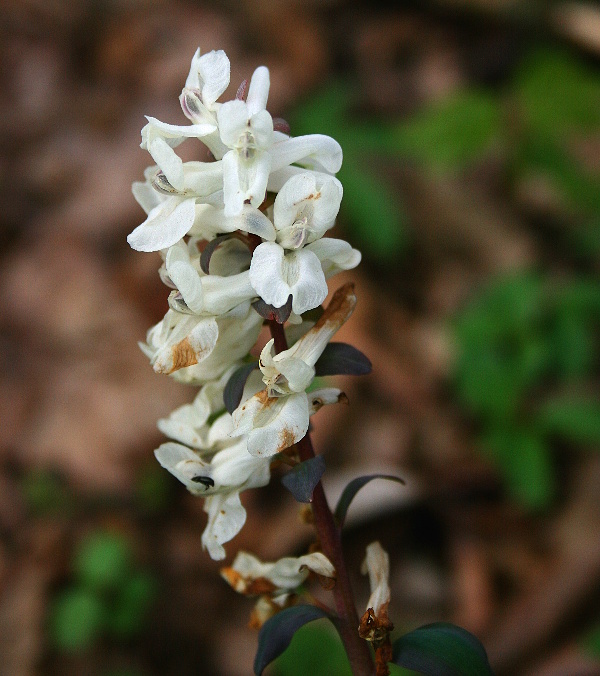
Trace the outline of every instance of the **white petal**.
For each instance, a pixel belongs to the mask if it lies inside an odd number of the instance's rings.
[[[148,214],[157,206],[164,201],[164,197],[159,194],[152,186],[150,182],[139,182],[137,181],[132,183],[132,192],[136,200],[144,210]]]
[[[256,488],[268,484],[270,477],[270,463],[268,459],[255,457],[248,453],[246,440],[242,439],[241,441],[218,452],[213,458],[211,463],[212,473],[216,485],[220,486],[231,487]]]
[[[340,390],[336,388],[320,388],[307,393],[309,404],[310,415],[312,416],[325,405],[339,403],[342,401],[347,401],[346,395]]]
[[[361,257],[361,253],[357,250],[352,248],[348,242],[333,238],[325,237],[306,246],[306,250],[313,252],[319,259],[321,263],[325,277],[328,278],[342,270],[347,270],[352,269],[360,263]]]
[[[312,252],[304,250],[293,251],[285,255],[282,247],[275,243],[267,242],[258,246],[254,252],[250,268],[250,280],[257,293],[267,303],[277,307],[284,305],[289,295],[293,295],[292,310],[297,314],[301,314],[319,305],[327,297],[328,287],[319,260]]]
[[[264,66],[259,66],[254,72],[251,79],[246,101],[250,115],[252,115],[266,108],[270,85],[270,77],[268,69]]]
[[[195,313],[201,313],[204,308],[204,295],[200,276],[190,261],[190,257],[187,248],[183,242],[180,242],[169,248],[165,261],[166,270],[173,283],[182,295],[187,306]]]
[[[155,372],[168,374],[185,367],[196,364],[209,356],[216,344],[219,332],[217,322],[213,317],[201,318],[185,316],[180,323],[181,329],[173,334],[155,357],[153,367]],[[184,338],[178,340],[182,332],[185,332]],[[190,325],[194,327],[187,331]]]
[[[185,485],[192,493],[201,495],[204,490],[203,485],[192,481],[192,477],[205,475],[208,465],[201,460],[197,453],[186,447],[178,443],[168,442],[160,446],[154,453],[159,463]]]
[[[211,274],[202,278],[202,285],[204,293],[204,304],[203,311],[215,315],[222,315],[246,300],[253,298],[256,295],[249,279],[249,272],[245,271],[236,275],[226,277],[222,277]]]
[[[225,145],[231,148],[235,147],[238,143],[240,136],[245,133],[250,116],[246,102],[239,100],[235,100],[224,103],[218,110],[217,115],[220,135],[221,139]]]
[[[201,57],[201,51],[198,47],[192,59],[191,64],[190,70],[185,83],[185,87],[192,88],[199,88],[200,86],[199,73],[198,62]]]
[[[223,172],[223,188],[225,208],[224,213],[225,217],[231,217],[239,215],[242,211],[245,199],[245,194],[240,183],[240,178],[238,168],[238,157],[236,151],[230,151],[222,158]]]
[[[274,209],[274,223],[278,231],[291,226],[299,219],[306,219],[306,227],[309,231],[310,242],[323,235],[327,229],[333,226],[340,207],[343,191],[341,184],[336,178],[327,175],[304,172],[290,178],[283,186],[275,200]]]
[[[223,157],[223,186],[225,207],[224,212],[226,217],[238,216],[242,211],[244,202],[249,201],[253,207],[258,207],[264,200],[270,167],[270,157],[268,152],[257,153],[253,161],[243,161],[236,151],[231,151]]]
[[[361,567],[361,572],[369,575],[371,594],[367,604],[367,609],[372,608],[376,617],[378,617],[382,608],[387,612],[387,605],[389,604],[391,594],[389,586],[389,556],[377,540],[366,547],[366,557]]]
[[[226,217],[223,209],[219,209],[203,205],[197,206],[197,219],[194,228],[194,232],[197,226],[203,233],[229,233],[239,230],[255,234],[267,241],[274,241],[276,236],[275,229],[270,220],[259,210],[249,205],[244,204],[240,213],[236,216]]]
[[[204,122],[192,125],[174,125],[163,122],[147,115],[148,123],[142,131],[144,140],[141,147],[148,146],[157,138],[161,138],[172,147],[176,147],[186,138],[201,138],[210,134],[217,130],[217,126],[215,122]]]
[[[164,201],[152,210],[145,221],[140,225],[128,236],[127,241],[134,250],[149,252],[164,249],[174,244],[187,234],[194,222],[195,216],[195,198],[184,199],[174,196]]]
[[[293,357],[282,361],[277,361],[277,365],[282,375],[286,378],[290,391],[295,392],[304,392],[310,385],[315,376],[315,370],[309,365],[302,360]]]
[[[245,357],[256,342],[262,326],[262,317],[252,309],[248,302],[242,314],[234,316],[230,313],[227,318],[219,318],[218,323],[219,338],[211,353],[204,359],[197,364],[181,370],[184,372],[181,378],[182,382],[191,382],[199,384],[219,377],[235,362]],[[182,372],[176,371],[175,377]]]
[[[273,123],[271,115],[265,110],[261,110],[253,115],[250,119],[250,130],[254,139],[255,144],[257,149],[269,149],[273,142]]]
[[[149,145],[148,150],[156,163],[165,175],[169,183],[177,190],[184,190],[184,179],[183,162],[167,142],[162,138],[155,138]]]
[[[248,451],[254,456],[269,457],[284,450],[304,437],[308,429],[309,418],[308,401],[305,393],[298,393],[287,396],[268,398],[265,389],[242,404],[233,414],[234,434],[240,434],[248,432]]]
[[[213,560],[221,560],[225,558],[226,554],[222,545],[237,535],[246,521],[246,512],[240,501],[239,492],[235,492],[228,494],[218,494],[210,496],[205,500],[204,511],[208,513],[208,523],[202,535],[202,543],[204,548],[208,550],[209,554]]]
[[[297,218],[299,213],[299,204],[309,197],[313,197],[317,190],[315,174],[304,172],[290,178],[282,187],[275,199],[273,212],[274,218],[274,223],[277,230],[292,225]]]
[[[197,60],[197,67],[199,75],[199,82],[197,86],[201,86],[202,97],[204,104],[210,108],[214,103],[224,92],[229,84],[230,78],[230,63],[228,58],[223,50],[215,50],[204,55]]]
[[[326,556],[320,552],[316,552],[300,557],[299,556],[298,561],[302,567],[305,567],[321,576],[332,578],[336,578],[336,574],[334,566]]]
[[[291,138],[275,143],[271,150],[272,158],[272,172],[294,163],[301,162],[311,168],[310,163],[316,163],[316,169],[324,168],[328,173],[336,173],[341,167],[343,156],[341,147],[338,142],[328,136],[317,134]]]
[[[250,280],[257,294],[267,303],[276,307],[282,307],[286,302],[292,290],[283,276],[283,271],[285,252],[281,246],[272,242],[259,244],[253,253],[250,269]]]
[[[193,193],[194,196],[203,197],[207,196],[221,189],[223,184],[222,164],[220,161],[212,162],[187,162],[183,165],[184,175],[184,190],[188,193]]]

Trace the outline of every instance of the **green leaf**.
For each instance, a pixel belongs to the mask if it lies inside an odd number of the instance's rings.
[[[289,647],[273,664],[272,673],[276,676],[305,676],[309,674],[313,676],[353,676],[342,642],[328,620],[317,620],[304,626],[297,631]]]
[[[600,124],[600,79],[596,72],[565,51],[561,51],[554,48],[538,48],[523,61],[514,82],[518,102],[528,124],[539,132],[552,136],[561,136],[571,128],[596,129]]]
[[[438,623],[421,627],[399,638],[393,645],[393,663],[411,669],[428,676],[493,676],[484,647],[477,638],[465,630],[452,624]]]
[[[553,434],[569,440],[585,444],[600,444],[600,403],[597,399],[573,395],[564,395],[555,398],[542,405],[538,410],[536,418],[537,427],[542,433]]]
[[[227,411],[231,414],[240,404],[246,382],[251,373],[258,367],[258,361],[254,361],[238,368],[232,375],[225,386],[223,394],[223,398]]]
[[[403,204],[398,196],[372,171],[365,167],[364,159],[345,149],[344,163],[338,175],[344,187],[344,198],[342,202],[342,214],[346,216],[352,227],[357,240],[356,244],[372,258],[389,261],[403,253],[408,243],[407,230],[408,217]]]
[[[155,578],[150,574],[141,572],[134,575],[127,580],[119,591],[107,620],[107,628],[114,634],[122,638],[128,638],[136,635],[143,629],[149,608],[157,593],[157,586]]]
[[[265,668],[269,664],[287,649],[296,631],[304,625],[317,619],[327,618],[328,614],[320,608],[310,605],[297,605],[283,610],[268,620],[261,628],[258,641],[258,648],[254,663],[254,674],[260,676]]]
[[[542,438],[530,431],[517,428],[516,426],[502,425],[487,433],[481,441],[492,454],[500,467],[511,495],[529,509],[542,509],[549,505],[553,497],[555,489],[555,474],[550,452]]]
[[[21,485],[21,489],[28,506],[35,514],[53,514],[65,511],[69,511],[73,506],[73,500],[72,496],[68,491],[62,481],[52,473],[44,470],[38,470],[27,473],[23,478]]]
[[[405,481],[398,477],[391,475],[374,474],[358,477],[349,482],[344,489],[339,499],[334,512],[334,516],[339,527],[342,527],[346,517],[347,511],[351,503],[355,496],[361,488],[374,479],[384,479],[394,481],[405,486]]]
[[[317,376],[337,375],[341,374],[348,375],[365,375],[371,372],[372,368],[371,362],[361,351],[349,344],[338,342],[329,342],[315,365],[315,371]]]
[[[79,582],[95,590],[112,590],[118,588],[123,582],[130,571],[132,556],[131,548],[127,540],[120,535],[101,531],[92,534],[85,538],[79,545],[74,557],[74,573]]]
[[[289,490],[297,501],[303,503],[307,503],[311,502],[314,489],[320,480],[325,470],[325,462],[321,454],[300,463],[283,476],[281,480],[282,484]]]
[[[482,155],[500,134],[501,126],[500,106],[497,98],[486,92],[478,91],[464,91],[419,113],[410,119],[401,123],[396,129],[391,145],[395,151],[410,155],[432,166],[440,168],[460,168]]]
[[[52,605],[50,617],[50,634],[53,644],[60,650],[68,652],[78,652],[90,648],[99,637],[101,633],[105,617],[105,609],[101,599],[91,592],[80,587],[76,587],[65,591],[58,596]]]

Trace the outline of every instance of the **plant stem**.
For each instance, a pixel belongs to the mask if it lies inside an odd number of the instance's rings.
[[[341,541],[341,530],[337,527],[320,480],[313,491],[312,506],[315,526],[323,552],[334,565],[336,572],[336,583],[333,589],[334,600],[339,618],[337,628],[345,647],[354,676],[372,676],[376,673],[367,642],[360,638],[358,632],[359,620],[355,605],[349,577],[344,558]],[[278,353],[288,348],[283,326],[272,319],[269,323],[271,334],[274,340],[275,351]],[[315,457],[314,450],[309,432],[296,444],[301,461]]]

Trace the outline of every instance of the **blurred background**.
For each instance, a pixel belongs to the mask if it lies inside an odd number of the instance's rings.
[[[154,374],[136,344],[167,309],[167,291],[158,278],[159,256],[130,251],[125,236],[144,218],[129,189],[151,160],[138,146],[145,113],[174,124],[186,124],[177,101],[195,49],[225,49],[233,65],[228,99],[260,63],[271,68],[270,113],[290,121],[292,134],[325,133],[338,139],[344,150],[342,211],[335,232],[363,251],[363,265],[330,285],[356,280],[360,306],[338,337],[359,347],[374,363],[372,376],[339,380],[352,405],[327,408],[315,418],[314,445],[327,457],[326,489],[332,502],[350,477],[375,471],[400,474],[407,486],[374,481],[361,491],[350,512],[345,542],[361,613],[368,597],[368,582],[358,573],[366,545],[377,537],[391,555],[392,619],[400,633],[436,619],[456,622],[481,637],[498,675],[555,676],[600,674],[600,406],[599,401],[600,331],[600,3],[559,0],[441,0],[390,2],[374,0],[195,0],[3,0],[0,47],[0,407],[0,673],[7,676],[48,675],[138,676],[198,674],[240,676],[250,673],[257,635],[246,626],[253,603],[232,593],[201,546],[203,506],[155,462],[152,451],[162,442],[155,421],[194,397],[196,391]],[[276,473],[270,487],[244,494],[249,522],[227,550],[247,549],[266,559],[304,552],[312,537]],[[317,626],[299,636],[273,674],[345,674],[337,645]],[[191,142],[181,147],[191,160],[201,147]]]

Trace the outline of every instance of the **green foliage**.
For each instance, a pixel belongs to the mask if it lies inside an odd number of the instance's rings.
[[[484,647],[476,637],[461,627],[447,623],[435,623],[420,627],[394,641],[393,646],[393,662],[401,666],[413,669],[426,676],[493,676]]]
[[[368,155],[386,152],[389,141],[389,128],[371,121],[361,122],[351,118],[349,111],[352,102],[350,96],[351,86],[341,83],[334,83],[297,109],[292,119],[292,128],[295,134],[313,133],[317,132],[331,135],[339,141],[344,152],[344,161],[338,176],[344,187],[344,198],[342,202],[342,214],[347,218],[357,245],[373,258],[390,261],[397,258],[404,252],[408,243],[407,216],[402,202],[384,180],[369,168]]]
[[[597,74],[567,52],[541,47],[534,51],[525,58],[515,78],[514,86],[517,98],[517,102],[525,124],[536,130],[538,134],[558,138],[562,133],[572,130],[596,130],[600,125],[600,81]]]
[[[259,632],[258,647],[254,662],[254,672],[257,676],[261,675],[267,666],[287,651],[291,643],[299,630],[308,624],[320,619],[328,618],[326,611],[314,605],[295,605],[281,611],[266,621]]]
[[[156,579],[146,572],[137,572],[132,574],[117,591],[107,620],[107,628],[111,633],[120,638],[129,638],[137,635],[144,622],[151,603],[156,596],[157,590]]]
[[[22,494],[30,510],[37,515],[62,513],[71,511],[73,505],[73,498],[61,480],[53,473],[43,470],[35,470],[25,475],[22,480],[21,485]]]
[[[500,278],[485,288],[455,320],[455,335],[459,353],[455,374],[457,393],[464,406],[480,421],[483,447],[497,462],[504,474],[507,485],[514,496],[529,508],[542,508],[549,504],[553,496],[555,484],[552,443],[557,438],[572,444],[591,444],[600,442],[600,405],[591,397],[576,394],[580,384],[600,362],[600,283],[583,278],[558,283],[534,273],[523,273]],[[548,389],[559,393],[543,401],[540,392]]]
[[[157,514],[163,512],[168,506],[171,496],[171,483],[167,474],[156,462],[152,462],[143,468],[136,478],[135,494],[137,504],[142,512],[149,514]]]
[[[78,582],[92,590],[99,591],[114,589],[120,586],[128,576],[131,566],[132,552],[129,544],[125,538],[119,535],[100,531],[91,534],[80,543],[75,554],[73,564],[74,574]]]
[[[399,153],[418,159],[435,168],[442,169],[454,169],[459,168],[480,157],[501,136],[501,112],[498,98],[487,92],[474,90],[466,90],[428,108],[397,126],[393,131],[390,148]]]
[[[51,608],[50,635],[54,644],[59,650],[67,652],[78,652],[91,647],[101,634],[105,615],[105,609],[101,600],[92,592],[84,588],[77,587],[67,590],[56,598]]]
[[[458,171],[481,160],[491,151],[504,160],[505,176],[517,186],[530,177],[544,179],[566,211],[576,217],[577,225],[569,229],[566,235],[575,253],[584,258],[596,258],[600,253],[600,189],[598,177],[573,151],[573,141],[582,139],[584,134],[600,132],[600,78],[597,73],[567,51],[538,47],[525,56],[511,79],[502,90],[465,89],[444,100],[433,102],[405,119],[387,124],[352,114],[352,84],[335,82],[298,108],[292,120],[294,134],[318,132],[331,135],[341,143],[344,153],[344,163],[338,175],[344,186],[342,209],[358,245],[369,256],[389,263],[405,253],[410,240],[408,218],[401,197],[393,193],[388,183],[369,167],[369,156],[385,157],[388,162],[409,159],[435,171]]]
[[[351,676],[351,669],[342,643],[337,634],[329,622],[325,620],[318,620],[305,625],[296,632],[288,649],[274,662],[269,674],[271,676],[305,676],[309,674],[313,676],[328,676],[332,674],[339,676]]]
[[[50,608],[49,633],[53,644],[58,650],[70,652],[82,651],[92,647],[97,640],[107,635],[120,639],[129,639],[138,635],[143,626],[149,607],[157,594],[157,585],[153,576],[146,572],[137,570],[133,563],[133,554],[129,542],[120,535],[99,531],[90,535],[79,544],[73,556],[73,580],[70,586],[58,594]]]
[[[536,417],[536,424],[541,432],[555,435],[565,439],[586,444],[600,445],[600,403],[597,399],[571,395],[557,396],[539,407]]]
[[[590,629],[583,637],[580,642],[580,644],[584,651],[593,657],[600,660],[600,621]]]

